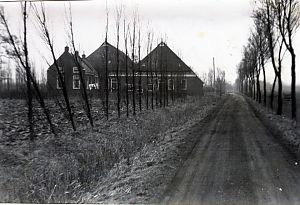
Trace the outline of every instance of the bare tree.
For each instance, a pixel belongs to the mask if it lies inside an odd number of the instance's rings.
[[[123,29],[124,33],[124,38],[125,54],[125,70],[126,74],[125,72],[126,77],[125,75],[126,91],[126,112],[127,118],[129,115],[129,89],[128,82],[129,84],[128,75],[128,43],[127,45],[128,41],[129,28],[129,24],[126,24],[126,19],[124,16],[124,21],[123,25],[124,31]],[[126,27],[127,25],[127,29]]]
[[[216,88],[219,93],[219,97],[220,96],[225,93],[226,86],[225,81],[225,71],[221,70],[222,69],[217,68],[216,84]]]
[[[251,53],[253,60],[253,67],[256,79],[256,94],[255,99],[260,103],[261,103],[261,99],[260,80],[260,74],[261,70],[260,57],[259,53],[260,51],[260,37],[256,31],[253,31],[250,36],[249,41],[251,52]]]
[[[256,32],[258,40],[259,56],[259,60],[260,66],[263,72],[263,84],[264,96],[263,103],[264,101],[264,106],[266,106],[266,99],[267,95],[266,86],[266,78],[265,65],[266,61],[270,58],[270,53],[268,49],[268,41],[266,35],[266,30],[264,20],[265,22],[263,14],[261,10],[255,10],[253,16],[255,28],[255,32]]]
[[[162,47],[164,46],[160,45],[160,58],[159,62],[160,62],[159,66],[160,72],[160,82],[159,86],[160,94],[160,107],[164,106],[163,105],[163,93],[164,89],[163,82],[163,52]],[[163,43],[162,39],[161,41],[161,45]]]
[[[120,31],[120,25],[122,13],[122,6],[116,8],[116,30],[117,46],[116,63],[117,61],[116,69],[117,87],[117,106],[118,116],[119,118],[121,114],[120,111],[120,81],[119,72],[120,62],[119,49]]]
[[[109,12],[106,4],[106,22],[105,39],[105,97],[105,110],[107,121],[109,117],[109,84],[109,79],[108,62],[108,44],[107,40],[108,34],[108,22]]]
[[[153,61],[153,57],[154,56],[150,55],[149,61],[151,76],[152,89],[151,96],[151,108],[153,111],[154,107],[154,91],[155,93],[154,89],[155,89],[154,83],[153,68],[152,59]],[[149,52],[153,51],[152,50],[152,47],[154,35],[152,31],[150,38],[149,47]]]
[[[274,7],[275,13],[277,20],[278,28],[284,44],[290,54],[291,60],[291,94],[292,106],[291,104],[292,112],[292,119],[296,119],[297,115],[296,96],[296,56],[293,43],[293,37],[297,30],[299,26],[299,8],[299,2],[296,0],[274,0],[274,3],[271,5]]]
[[[3,41],[12,47],[12,50],[7,50],[8,54],[15,57],[18,62],[22,67],[25,71],[26,75],[27,97],[28,113],[28,117],[30,133],[30,140],[34,140],[33,117],[33,103],[32,105],[33,96],[31,83],[37,95],[39,103],[43,110],[50,127],[51,132],[56,135],[55,129],[51,119],[50,114],[46,106],[43,98],[39,89],[39,87],[32,74],[29,62],[28,52],[27,39],[27,25],[28,13],[27,8],[29,3],[25,1],[25,2],[21,4],[23,16],[23,42],[21,42],[16,36],[12,34],[3,10],[0,13],[0,17],[1,23],[4,27],[6,31],[7,37],[3,35],[1,36]]]
[[[153,104],[154,86],[153,78],[152,61],[152,55],[149,55],[150,51],[151,53],[152,47],[153,37],[153,33],[150,31],[148,31],[147,34],[147,56],[150,56],[147,58],[146,75],[147,88],[146,97],[146,108],[149,109],[149,85],[153,86],[150,88],[151,92],[151,107],[153,110]],[[150,72],[150,77],[149,74],[149,70]]]
[[[135,50],[136,32],[137,16],[136,11],[133,15],[132,31],[132,35],[130,39],[132,51],[132,97],[133,115],[137,114],[136,113],[136,109],[135,94],[136,85],[135,84],[135,59],[136,61],[135,54]]]
[[[142,89],[141,82],[142,84],[141,80],[142,78],[141,63],[141,55],[140,57],[141,53],[141,26],[139,23],[138,36],[138,63],[139,77],[138,84],[139,100],[139,109],[141,113],[142,109]]]
[[[59,68],[59,67],[56,56],[54,50],[54,44],[49,31],[47,22],[46,17],[46,12],[45,7],[43,2],[41,2],[40,7],[40,13],[38,10],[36,6],[35,5],[33,6],[35,14],[40,31],[41,36],[43,40],[48,47],[51,53],[55,68],[56,68],[56,73],[57,71],[59,81],[62,86],[63,95],[67,109],[68,113],[68,119],[70,120],[73,130],[77,130],[76,129],[71,108],[69,99],[64,78],[64,75]]]
[[[214,79],[214,70],[213,69],[209,69],[209,70],[207,74],[208,81],[208,85],[211,85],[209,86],[213,87]]]
[[[74,54],[74,61],[78,68],[80,81],[81,83],[81,90],[83,93],[83,98],[86,106],[84,110],[85,110],[91,126],[93,127],[93,120],[91,112],[91,106],[89,102],[88,93],[87,95],[86,85],[83,72],[81,61],[78,51],[76,49],[74,35],[73,29],[72,10],[71,5],[69,5],[69,13],[68,17],[69,29],[69,40],[73,50]]]
[[[268,46],[271,58],[271,60],[275,75],[275,78],[273,84],[271,96],[271,105],[273,108],[273,99],[275,83],[276,83],[276,78],[278,82],[278,101],[277,114],[280,115],[282,114],[282,83],[281,76],[282,62],[285,51],[284,53],[283,49],[284,39],[278,35],[278,28],[274,23],[276,20],[276,14],[273,8],[272,9],[272,4],[273,3],[268,0],[263,0],[262,4],[263,6],[264,17],[266,26],[266,34],[268,41]],[[275,56],[275,50],[276,46],[278,51],[277,56]],[[277,66],[276,63],[276,57],[277,59]]]

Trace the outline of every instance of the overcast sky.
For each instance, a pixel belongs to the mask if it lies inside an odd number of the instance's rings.
[[[193,68],[193,69],[200,77],[212,67],[212,59],[215,58],[216,66],[226,71],[226,79],[232,83],[236,78],[236,66],[240,62],[242,49],[247,42],[252,22],[251,18],[252,6],[251,0],[121,0],[108,0],[109,20],[109,35],[108,39],[114,46],[116,41],[115,26],[115,11],[116,5],[124,4],[128,18],[131,18],[133,11],[137,9],[142,22],[143,38],[146,39],[146,32],[150,27],[154,32],[155,36],[154,47],[160,37],[166,38],[167,43],[174,52],[179,54],[185,63]],[[104,40],[105,32],[105,23],[106,19],[105,15],[106,4],[106,0],[97,0],[93,1],[86,1],[72,2],[73,16],[76,43],[81,54],[84,52],[87,56],[100,46]],[[65,7],[69,7],[67,2],[46,2],[46,8],[50,25],[50,31],[54,37],[55,41],[55,46],[58,56],[62,53],[67,42]],[[38,36],[38,32],[31,17],[30,32],[30,50],[35,63],[40,68],[42,67],[47,68],[47,63],[39,56],[45,56],[51,63],[51,59],[48,51]],[[11,26],[13,27],[15,32],[20,32],[21,21],[20,18],[20,3],[0,3],[3,5]],[[290,76],[288,65],[284,70],[283,80],[289,83]],[[298,83],[300,76],[298,71]]]

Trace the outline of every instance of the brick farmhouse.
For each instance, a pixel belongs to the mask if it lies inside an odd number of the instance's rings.
[[[77,51],[73,54],[69,52],[69,48],[65,46],[65,51],[57,60],[60,69],[64,76],[64,82],[69,93],[76,94],[80,92],[81,86],[78,69],[75,59],[75,55],[77,55],[83,72],[86,88],[91,92],[97,92],[102,99],[104,95],[106,87],[105,81],[106,77],[106,48],[107,50],[108,89],[111,95],[115,95],[118,83],[117,72],[118,72],[121,96],[125,96],[127,87],[130,94],[134,92],[138,95],[141,94],[145,95],[153,92],[157,98],[161,100],[162,96],[167,96],[167,100],[174,97],[190,95],[195,95],[199,96],[203,95],[203,83],[199,77],[163,42],[159,43],[156,48],[151,51],[146,57],[139,62],[134,62],[120,50],[108,43],[104,43],[87,57],[83,54],[80,58]],[[56,69],[54,64],[47,69],[47,85],[50,93],[54,93],[61,88],[61,86]],[[117,69],[117,53],[119,53],[119,69]],[[135,86],[132,85],[134,80]]]

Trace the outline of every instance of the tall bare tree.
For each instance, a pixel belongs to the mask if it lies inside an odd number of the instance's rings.
[[[272,100],[274,93],[274,89],[277,78],[278,84],[278,94],[277,105],[278,103],[277,110],[277,114],[280,115],[282,114],[282,82],[281,78],[282,62],[284,54],[283,47],[284,42],[283,38],[279,35],[278,34],[279,30],[277,26],[275,25],[276,19],[276,13],[272,6],[272,2],[269,0],[263,0],[262,3],[262,8],[264,13],[264,17],[266,26],[265,25],[266,30],[266,34],[268,41],[268,46],[271,58],[271,60],[274,71],[275,76],[272,89],[271,98],[271,104],[273,103]],[[276,49],[277,51],[277,57],[275,54]],[[277,65],[276,62],[276,58],[277,60]]]
[[[129,89],[128,82],[129,84],[128,73],[128,40],[129,28],[129,24],[126,23],[126,19],[124,16],[123,28],[124,34],[124,38],[125,54],[125,74],[126,92],[126,112],[127,118],[129,115]]]
[[[50,127],[51,132],[56,136],[55,128],[52,122],[50,114],[47,108],[42,95],[40,91],[39,87],[32,74],[31,69],[29,62],[29,57],[27,41],[27,31],[28,9],[28,2],[26,1],[20,4],[22,8],[23,26],[23,42],[14,35],[13,35],[9,26],[3,10],[0,11],[0,19],[3,26],[8,36],[2,34],[1,37],[2,41],[3,41],[9,45],[12,48],[7,50],[8,54],[16,58],[17,62],[25,71],[26,75],[27,97],[29,129],[30,129],[30,139],[34,141],[33,117],[33,109],[32,98],[33,100],[32,85],[37,95],[38,100],[41,107],[42,108]]]
[[[117,87],[117,106],[118,116],[119,118],[121,114],[120,109],[120,79],[119,75],[120,59],[119,53],[120,54],[119,50],[120,32],[120,26],[122,14],[122,6],[120,6],[116,8],[116,32],[117,46],[116,63],[117,63],[116,68]]]
[[[75,45],[74,33],[73,28],[72,11],[71,4],[69,4],[69,13],[68,17],[69,29],[68,27],[69,34],[68,32],[69,39],[74,55],[74,59],[75,63],[78,68],[80,81],[81,83],[81,89],[83,97],[85,104],[85,109],[84,109],[89,120],[91,126],[93,127],[93,118],[91,112],[91,104],[90,104],[86,88],[86,84],[82,66],[80,57]]]
[[[107,120],[109,117],[109,79],[108,62],[108,44],[107,40],[108,36],[108,24],[109,12],[107,6],[107,1],[106,3],[106,21],[105,38],[105,110]]]
[[[263,90],[264,95],[263,102],[265,107],[266,105],[267,92],[266,89],[266,76],[265,65],[266,61],[270,58],[270,53],[268,49],[268,41],[266,35],[266,24],[263,22],[265,21],[264,16],[260,8],[259,10],[255,10],[253,16],[255,28],[255,31],[258,37],[259,58],[260,67],[261,67],[263,74]]]
[[[59,68],[59,67],[55,53],[54,48],[54,43],[51,37],[50,32],[48,28],[48,25],[46,17],[46,12],[45,7],[43,2],[41,2],[40,7],[40,13],[38,9],[34,4],[33,6],[33,10],[34,10],[38,25],[40,30],[40,34],[43,40],[48,47],[51,53],[54,63],[60,84],[62,85],[62,89],[63,95],[67,109],[68,113],[68,117],[71,123],[73,130],[76,130],[73,115],[71,108],[68,94],[64,78],[64,75]]]
[[[139,75],[138,84],[139,100],[139,109],[141,113],[142,110],[142,79],[141,62],[141,26],[139,22],[138,35],[138,65]]]
[[[299,6],[299,2],[296,0],[274,0],[274,3],[271,5],[274,7],[275,13],[277,20],[278,28],[285,46],[290,54],[291,60],[291,97],[292,103],[291,107],[292,111],[292,119],[296,119],[297,115],[296,96],[296,56],[294,48],[293,39],[293,37],[297,30],[299,26],[300,17],[299,12],[300,7]]]
[[[136,113],[136,104],[135,93],[136,89],[135,80],[135,72],[136,72],[135,68],[135,64],[136,60],[135,55],[136,32],[137,16],[136,12],[135,11],[133,15],[132,30],[132,35],[130,39],[132,52],[132,97],[133,115],[137,114]]]

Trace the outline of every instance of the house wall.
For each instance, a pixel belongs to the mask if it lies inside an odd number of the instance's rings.
[[[197,77],[190,77],[182,75],[182,73],[177,74],[173,72],[172,76],[169,74],[167,79],[164,75],[162,79],[160,75],[156,76],[154,73],[153,78],[153,91],[155,92],[167,94],[171,97],[178,97],[186,95],[195,95],[199,96],[203,95],[203,84],[201,80]],[[143,95],[146,95],[147,89],[148,87],[147,82],[147,78],[146,73],[143,73],[141,79],[141,86]],[[120,78],[120,91],[122,96],[126,94],[126,78],[123,74]],[[139,77],[137,74],[135,77],[135,91],[138,96],[139,82]],[[112,94],[118,90],[116,89],[111,89],[111,79],[117,77],[113,76],[109,76],[109,89]],[[128,80],[129,84],[132,84],[132,76],[128,76]],[[152,79],[150,74],[148,74],[149,85]],[[158,85],[157,80],[161,81],[161,86]],[[171,80],[173,78],[173,87],[171,82]],[[148,91],[151,93],[152,91]],[[132,93],[132,91],[129,92]]]
[[[78,67],[74,60],[72,55],[68,52],[67,48],[66,47],[65,51],[57,61],[59,67],[62,67],[66,88],[69,95],[76,95],[80,93],[80,89],[73,89],[73,67]],[[50,95],[55,95],[57,94],[57,90],[61,90],[57,88],[57,83],[58,75],[56,67],[53,64],[47,71],[47,84],[48,90]],[[85,70],[83,68],[83,74],[85,81],[86,87],[87,85],[87,77],[90,76],[92,77],[94,82],[94,76],[92,75],[87,75],[85,74]],[[79,73],[74,74],[79,76]]]
[[[201,80],[197,77],[187,77],[187,93],[188,95],[197,96],[202,96],[203,94],[203,84]]]

